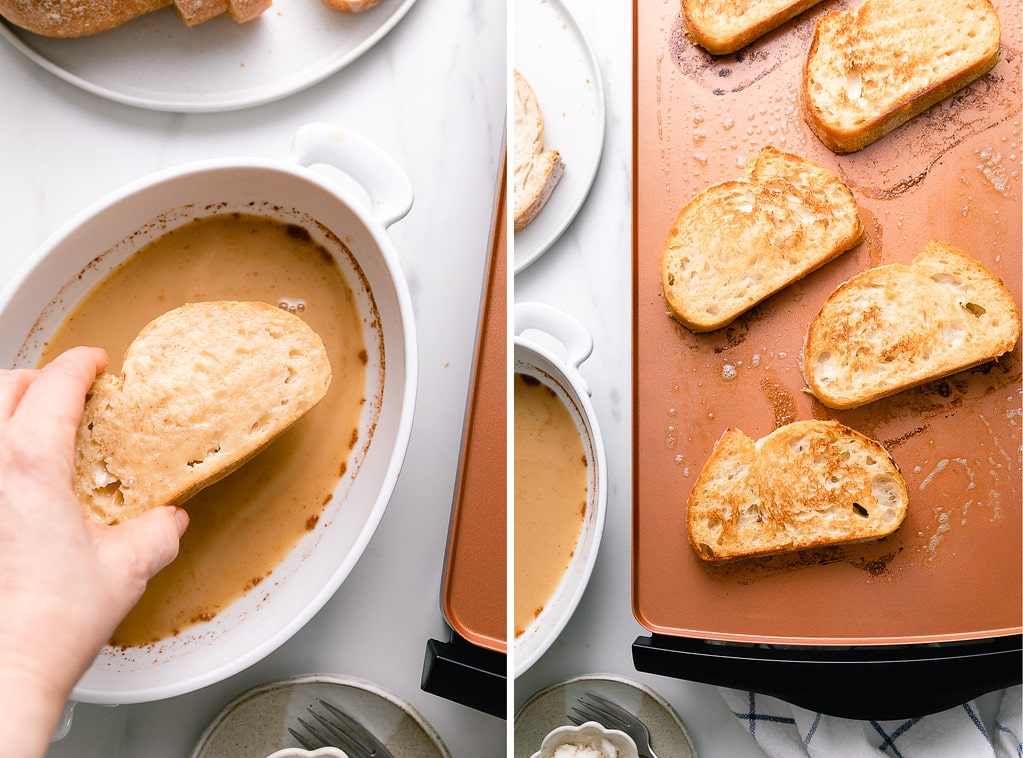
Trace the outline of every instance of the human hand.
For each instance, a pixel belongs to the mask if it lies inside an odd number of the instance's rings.
[[[154,509],[114,527],[87,519],[73,490],[73,448],[86,393],[107,359],[104,350],[82,347],[67,351],[40,370],[0,370],[0,655],[0,734],[32,735],[35,740],[21,755],[42,755],[71,690],[122,619],[141,596],[149,578],[175,558],[189,516],[173,505]]]

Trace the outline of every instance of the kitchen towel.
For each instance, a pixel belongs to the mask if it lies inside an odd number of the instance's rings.
[[[770,758],[944,758],[1023,758],[1023,694],[1019,685],[1004,690],[992,724],[985,726],[975,700],[939,713],[916,718],[887,721],[860,721],[826,715],[790,704],[772,697],[747,691],[719,688],[728,706]]]

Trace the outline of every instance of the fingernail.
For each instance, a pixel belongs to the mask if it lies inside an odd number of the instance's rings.
[[[174,516],[178,527],[179,537],[181,537],[185,532],[189,524],[189,517],[187,511],[181,508],[177,507],[175,509]]]

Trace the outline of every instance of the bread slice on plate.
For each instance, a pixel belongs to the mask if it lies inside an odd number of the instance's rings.
[[[521,231],[539,214],[564,173],[565,165],[560,153],[556,150],[545,148],[543,115],[536,94],[526,78],[516,69],[514,76],[514,231]]]
[[[182,501],[233,471],[313,408],[326,393],[332,375],[324,345],[317,334],[300,318],[280,308],[257,302],[219,301],[187,304],[166,313],[145,326],[125,352],[120,375],[100,373],[90,390],[77,434],[75,454],[75,490],[88,516],[107,523],[121,522],[150,508]]]
[[[692,40],[713,55],[725,55],[739,50],[785,22],[820,2],[820,0],[719,0],[681,0],[682,14],[685,32]]]
[[[866,541],[886,536],[898,529],[907,512],[908,492],[900,470],[884,448],[877,442],[836,421],[807,420],[792,422],[755,441],[736,428],[727,430],[716,444],[693,488],[687,507],[687,530],[692,547],[703,561],[720,562],[832,545]]]
[[[1020,315],[1010,293],[998,278],[977,261],[948,243],[933,241],[907,265],[895,263],[866,270],[839,286],[828,298],[809,326],[804,343],[802,369],[808,390],[824,404],[835,409],[850,409],[920,384],[990,361],[1012,349],[1020,337]]]
[[[767,146],[746,162],[747,178],[715,184],[700,192],[681,210],[664,246],[660,263],[662,288],[670,313],[694,333],[723,328],[748,309],[856,245],[864,232],[854,197],[848,187],[822,165]]]
[[[937,4],[905,0],[868,0],[846,11],[831,11],[819,19],[804,67],[801,91],[805,118],[812,131],[832,150],[841,154],[860,150],[991,70],[999,58],[1001,28],[997,13],[989,0],[949,0]]]

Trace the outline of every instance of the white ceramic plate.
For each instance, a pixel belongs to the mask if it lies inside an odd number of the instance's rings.
[[[376,7],[361,13],[343,13],[327,7],[321,0],[278,0],[258,18],[240,25],[225,14],[188,29],[171,6],[132,20],[115,29],[82,38],[56,39],[36,35],[0,20],[0,34],[44,69],[87,91],[118,102],[149,109],[179,112],[207,112],[233,110],[272,101],[310,86],[346,66],[376,44],[408,11],[416,0],[386,0]]]
[[[310,722],[306,709],[320,698],[344,711],[376,736],[396,756],[416,756],[420,758],[451,758],[450,753],[437,733],[408,702],[378,685],[353,677],[329,675],[308,675],[271,682],[250,689],[228,704],[206,729],[192,753],[190,758],[261,758],[285,747],[299,746],[287,729],[296,726],[299,716]]]
[[[545,146],[560,151],[565,164],[565,172],[542,210],[528,226],[514,235],[514,269],[517,274],[542,255],[561,235],[578,213],[590,191],[599,164],[604,142],[605,118],[604,94],[600,70],[590,45],[561,0],[516,0],[514,21],[515,43],[513,64],[530,83],[538,98],[545,122]]]
[[[658,755],[676,758],[696,758],[696,750],[683,722],[672,706],[659,694],[644,684],[611,674],[591,674],[570,679],[553,685],[537,693],[522,705],[514,718],[514,758],[528,758],[536,751],[546,735],[555,728],[571,723],[567,716],[579,696],[586,691],[597,693],[615,702],[638,717],[650,729],[652,746]]]

